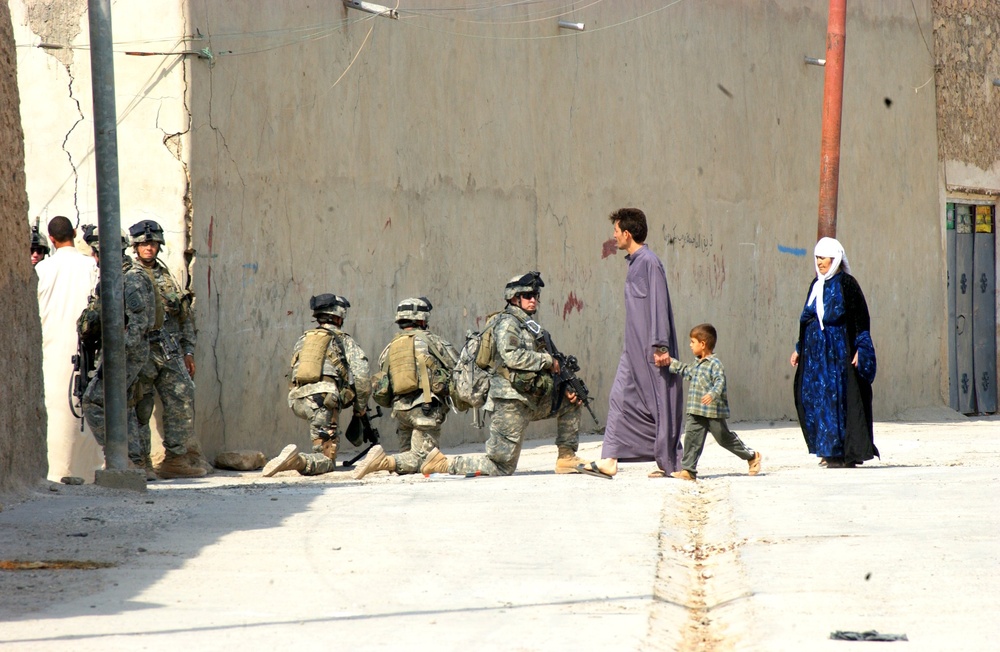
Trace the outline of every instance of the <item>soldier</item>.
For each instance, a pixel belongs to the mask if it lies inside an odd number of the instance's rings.
[[[392,416],[396,419],[401,453],[388,457],[380,445],[374,445],[355,470],[354,479],[360,479],[369,473],[384,470],[402,475],[418,473],[429,452],[439,447],[440,429],[448,414],[448,394],[451,372],[458,360],[458,353],[451,344],[439,336],[427,330],[432,305],[426,297],[405,299],[396,308],[395,321],[401,330],[384,350],[379,359],[380,372],[373,379],[373,396],[379,405],[393,408]]]
[[[141,374],[147,385],[154,387],[163,404],[163,443],[165,451],[165,458],[156,469],[156,474],[163,479],[201,477],[211,468],[201,455],[194,434],[194,351],[196,335],[191,294],[181,289],[166,266],[156,258],[165,241],[163,231],[159,224],[152,220],[143,220],[130,227],[129,234],[138,267],[150,276],[160,298],[164,315],[160,336],[152,339],[149,358]],[[150,390],[137,402],[136,411],[145,442],[149,439],[148,425],[154,398]]]
[[[48,255],[50,250],[44,238],[39,231],[39,227],[36,220],[36,224],[31,227],[31,239],[30,243],[31,261],[32,266],[34,266]]]
[[[313,454],[299,453],[296,444],[287,445],[277,457],[270,460],[263,469],[263,477],[270,477],[281,471],[294,470],[303,475],[318,475],[332,472],[335,468],[340,435],[339,430],[340,412],[352,407],[356,418],[364,415],[371,391],[368,358],[350,335],[341,330],[350,302],[345,298],[331,293],[311,297],[309,305],[318,324],[317,328],[307,330],[296,342],[291,359],[289,405],[295,415],[309,422]]]
[[[125,358],[127,394],[127,439],[129,468],[145,469],[147,481],[156,479],[149,456],[149,437],[142,434],[136,408],[144,396],[150,394],[151,389],[140,375],[149,360],[151,339],[157,339],[163,322],[163,308],[150,275],[134,263],[124,252],[129,240],[122,234],[123,260],[123,291],[125,314]],[[99,360],[96,373],[90,381],[82,399],[83,414],[102,450],[106,444],[106,434],[104,408],[104,389],[102,379],[102,364]],[[82,343],[96,341],[96,346],[100,347],[101,311],[99,284],[78,322],[78,333]],[[99,258],[99,246],[96,230],[90,229],[84,239],[92,247],[94,257]],[[150,416],[145,413],[145,422]],[[89,371],[81,369],[81,374]]]
[[[150,276],[135,264],[127,254],[130,239],[123,229],[121,235],[125,313],[126,375],[127,379],[128,457],[130,468],[140,468],[145,470],[147,481],[157,480],[150,458],[148,429],[144,434],[139,424],[135,408],[141,399],[152,391],[152,386],[140,379],[139,374],[149,358],[150,339],[158,339],[163,320],[163,308]],[[100,287],[98,283],[77,323],[77,328],[80,347],[79,373],[87,377],[91,370],[84,368],[88,359],[92,361],[102,348],[101,333],[101,308]],[[105,447],[105,432],[103,386],[100,380],[92,387],[93,379],[100,379],[96,371],[80,401],[84,417],[101,447]],[[91,247],[94,260],[99,263],[100,249],[98,228],[94,225],[84,225],[80,228],[84,233],[83,240]]]
[[[540,336],[543,328],[531,318],[536,311],[543,282],[538,271],[512,278],[505,286],[506,309],[488,320],[486,328],[491,331],[491,378],[489,394],[484,410],[492,414],[485,454],[463,455],[449,459],[436,449],[431,452],[420,471],[425,474],[436,473],[498,475],[512,475],[516,469],[526,428],[530,422],[556,417],[557,421],[556,443],[558,451],[555,473],[577,473],[577,465],[588,463],[576,456],[581,415],[579,399],[569,392],[553,401],[554,383],[553,374],[559,372],[558,361],[545,351]]]

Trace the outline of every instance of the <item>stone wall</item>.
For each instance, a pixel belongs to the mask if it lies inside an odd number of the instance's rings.
[[[939,157],[943,160],[956,160],[972,164],[983,170],[991,170],[1000,160],[1000,129],[997,116],[1000,112],[1000,86],[994,85],[994,80],[1000,80],[1000,3],[988,0],[933,0],[934,24],[933,38],[936,57],[937,114]]]
[[[30,241],[27,216],[27,200],[24,170],[24,144],[20,119],[14,42],[9,6],[4,2],[0,7],[0,204],[3,208],[0,218],[0,294],[3,298],[2,320],[0,324],[0,357],[4,362],[4,378],[0,385],[0,492],[9,491],[44,477],[46,472],[45,411],[43,400],[41,333],[36,290],[37,282],[29,258],[28,246]]]

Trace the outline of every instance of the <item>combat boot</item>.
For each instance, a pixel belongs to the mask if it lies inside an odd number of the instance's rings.
[[[312,440],[313,445],[315,450],[319,449],[322,454],[329,459],[335,462],[338,450],[338,440],[331,437],[327,439],[317,438]]]
[[[292,470],[300,472],[304,470],[306,465],[305,458],[299,453],[296,445],[292,444],[285,447],[278,456],[271,459],[263,468],[263,477],[271,477],[280,471]]]
[[[366,474],[382,471],[396,472],[395,459],[391,456],[386,455],[382,446],[375,444],[358,465],[354,472],[353,476],[355,480],[361,480]]]
[[[202,454],[199,446],[188,445],[188,451],[187,455],[191,464],[205,470],[207,475],[215,472],[215,468],[212,465]]]
[[[144,459],[143,464],[143,468],[145,472],[147,482],[154,481],[158,479],[151,459],[149,455],[147,454]]]
[[[155,470],[158,477],[162,479],[191,478],[202,477],[206,475],[206,471],[202,468],[191,463],[187,455],[178,455],[167,450],[163,460]]]
[[[562,446],[558,446],[558,455],[555,468],[555,473],[560,474],[579,473],[577,465],[586,465],[590,463],[589,461],[579,458],[574,450],[568,447]]]
[[[449,462],[447,457],[441,453],[439,449],[435,448],[430,451],[426,460],[419,470],[423,475],[429,475],[433,473],[449,473]]]

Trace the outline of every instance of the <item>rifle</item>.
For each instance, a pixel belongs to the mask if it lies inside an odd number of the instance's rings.
[[[351,467],[371,450],[381,440],[377,429],[371,422],[371,418],[367,410],[362,416],[354,416],[345,433],[346,438],[357,445],[366,442],[368,446],[348,461],[343,464],[344,467]],[[383,413],[380,406],[376,406],[375,418],[381,417]]]
[[[553,374],[555,383],[552,412],[555,413],[559,408],[565,392],[570,392],[576,395],[579,400],[590,414],[596,425],[600,425],[595,413],[590,405],[594,400],[584,382],[577,374],[580,370],[577,358],[572,355],[566,356],[556,348],[548,331],[544,330],[535,322],[531,322],[538,326],[537,331],[529,327],[543,343],[547,352],[558,362],[560,372]]]
[[[82,398],[93,375],[96,370],[96,361],[100,346],[99,338],[78,336],[78,352],[71,357],[73,368],[69,389],[70,394],[69,399],[71,411],[74,417],[81,420],[81,433],[84,429],[84,420],[82,408]],[[76,412],[79,407],[81,412]]]

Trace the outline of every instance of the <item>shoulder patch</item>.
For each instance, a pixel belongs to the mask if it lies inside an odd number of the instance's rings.
[[[142,291],[137,288],[131,288],[125,295],[125,304],[128,309],[133,312],[140,312],[144,307],[143,295]]]

